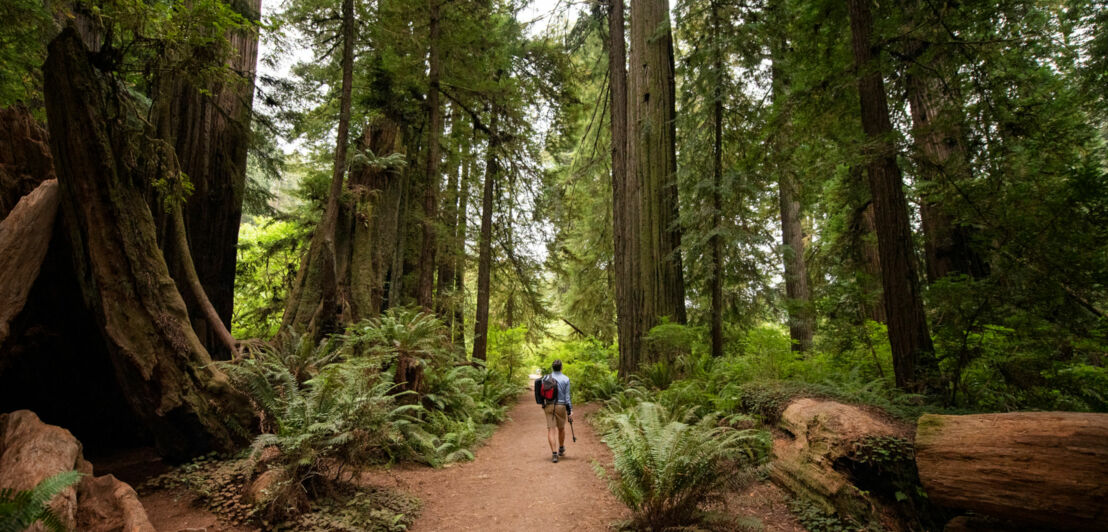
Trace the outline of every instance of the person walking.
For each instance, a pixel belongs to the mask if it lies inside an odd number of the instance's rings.
[[[552,363],[552,373],[542,380],[552,377],[556,382],[557,389],[554,400],[543,400],[543,408],[546,418],[548,433],[548,441],[552,454],[552,462],[557,463],[560,456],[565,456],[565,425],[567,420],[572,424],[572,416],[571,387],[569,377],[562,373],[562,361],[558,359]],[[535,386],[541,386],[540,382]]]

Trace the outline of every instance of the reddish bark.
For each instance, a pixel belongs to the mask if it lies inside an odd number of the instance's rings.
[[[897,386],[907,390],[926,391],[930,387],[929,380],[937,365],[921,299],[907,206],[893,140],[894,131],[891,124],[881,73],[876,68],[876,53],[873,43],[873,25],[868,0],[850,0],[849,5],[854,57],[859,73],[858,84],[862,123],[867,139],[868,177],[874,209],[882,273],[882,287]]]

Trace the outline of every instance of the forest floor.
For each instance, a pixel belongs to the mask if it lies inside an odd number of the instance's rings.
[[[513,531],[541,528],[589,531],[611,530],[630,517],[629,510],[617,500],[596,472],[594,463],[611,471],[612,455],[588,421],[588,416],[600,408],[598,404],[587,404],[575,409],[576,443],[567,428],[566,456],[552,464],[546,437],[545,417],[527,391],[511,410],[508,418],[485,444],[475,450],[475,460],[438,469],[412,464],[366,471],[361,479],[364,484],[405,491],[419,497],[424,506],[411,529],[416,532],[482,530]],[[750,529],[778,532],[800,532],[804,530],[787,508],[787,496],[770,482],[760,482],[727,496],[722,506],[725,512],[751,524]],[[183,529],[244,532],[253,529],[226,525],[181,489],[140,494],[153,525],[160,531],[176,532]]]

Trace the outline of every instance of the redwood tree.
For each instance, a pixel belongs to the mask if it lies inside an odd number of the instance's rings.
[[[336,246],[335,242],[339,216],[340,200],[346,168],[351,114],[355,27],[353,0],[342,0],[341,12],[342,20],[341,33],[342,51],[341,64],[342,76],[339,113],[331,183],[323,216],[313,235],[309,250],[301,264],[296,283],[289,298],[282,324],[282,330],[294,330],[308,334],[317,340],[339,328],[343,318],[345,302],[339,299]]]
[[[877,50],[873,37],[873,21],[868,0],[848,0],[855,64],[858,71],[858,85],[862,124],[867,140],[868,178],[874,209],[885,307],[897,386],[907,390],[928,391],[930,376],[937,368],[922,302],[915,258],[912,248],[912,236],[907,203],[903,189],[901,172],[897,164],[893,128],[890,120],[883,80],[876,64]]]
[[[665,318],[676,323],[686,323],[684,283],[680,251],[681,231],[678,225],[678,203],[676,176],[674,54],[668,0],[643,0],[632,5],[630,66],[628,82],[628,170],[629,181],[628,200],[637,204],[639,210],[637,218],[641,233],[637,235],[639,280],[640,284],[637,288],[642,293],[640,333],[644,333]],[[632,352],[632,359],[620,363],[629,365],[625,371],[634,371],[642,359]],[[636,217],[632,212],[627,221],[634,223]]]

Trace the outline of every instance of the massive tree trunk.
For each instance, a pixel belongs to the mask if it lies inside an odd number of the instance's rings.
[[[58,176],[63,221],[85,305],[92,311],[107,347],[116,377],[129,405],[148,428],[163,455],[180,459],[209,449],[230,450],[243,442],[243,435],[254,422],[248,401],[233,390],[225,376],[212,366],[211,359],[191,327],[187,311],[157,245],[155,223],[143,194],[150,172],[174,167],[172,148],[136,138],[146,136],[124,128],[128,121],[116,119],[127,112],[114,91],[108,92],[88,61],[88,52],[75,32],[69,28],[50,44],[48,58],[44,68],[46,104],[53,155]]]
[[[227,63],[238,79],[209,87],[196,87],[171,73],[164,82],[172,85],[165,95],[169,100],[165,115],[157,119],[168,121],[167,128],[183,172],[188,176],[194,190],[185,205],[183,213],[188,247],[199,282],[223,326],[211,326],[206,307],[190,290],[182,290],[195,330],[214,358],[228,358],[226,335],[231,323],[238,236],[243,202],[258,43],[256,32],[249,30],[228,35],[234,54]],[[180,284],[188,275],[171,238],[163,238],[163,250],[172,275]],[[235,0],[229,2],[238,13],[251,20],[259,20],[261,0]],[[159,229],[168,233],[173,231],[174,221],[164,218]]]
[[[339,292],[348,310],[348,319],[351,323],[379,315],[385,307],[388,272],[392,265],[397,235],[397,214],[403,191],[399,171],[371,164],[350,167],[347,190],[352,203],[340,204],[338,225],[336,229],[336,256],[339,279]],[[367,125],[357,144],[359,151],[383,157],[399,152],[400,126],[389,118],[379,118]]]
[[[686,323],[684,282],[680,252],[681,232],[678,223],[678,210],[676,174],[674,59],[668,0],[643,0],[634,4],[631,20],[631,43],[628,91],[630,137],[628,151],[628,175],[638,191],[633,191],[631,201],[638,200],[640,206],[639,265],[641,278],[643,333],[666,318],[675,323]]]
[[[919,419],[915,441],[917,466],[920,479],[930,501],[939,505],[970,510],[1036,528],[1108,531],[1108,506],[1104,503],[1108,494],[1105,482],[1108,475],[1108,414],[1049,412],[1027,412],[957,416],[925,415]]]
[[[428,312],[434,311],[433,293],[435,265],[437,208],[441,177],[440,175],[441,141],[443,126],[442,108],[440,102],[439,86],[441,71],[441,62],[439,46],[440,22],[440,7],[439,0],[428,0],[430,25],[429,46],[429,87],[427,101],[429,120],[428,144],[426,164],[426,177],[423,206],[423,235],[419,267],[418,303]]]
[[[611,143],[612,169],[614,278],[619,354],[619,377],[626,378],[638,369],[642,335],[641,294],[639,289],[638,242],[639,237],[638,206],[631,177],[628,171],[628,119],[626,55],[623,0],[610,0],[609,5],[609,38],[607,43],[609,63],[609,94],[611,113]]]
[[[877,225],[878,246],[881,260],[883,294],[888,321],[888,331],[893,357],[896,385],[902,389],[929,392],[932,386],[929,382],[937,366],[922,303],[909,223],[908,208],[903,189],[901,173],[896,160],[896,151],[882,77],[877,67],[872,34],[872,18],[868,0],[849,0],[849,6],[855,64],[859,70],[858,85],[862,122],[867,139],[868,176]]]
[[[306,334],[317,341],[327,334],[336,332],[349,317],[347,303],[339,298],[336,246],[335,242],[344,177],[346,170],[352,95],[353,53],[354,29],[355,24],[353,0],[342,0],[342,24],[341,35],[343,46],[341,65],[342,73],[339,120],[331,183],[328,198],[321,221],[314,233],[307,253],[302,260],[296,282],[290,295],[281,327],[282,331],[291,330]]]
[[[479,247],[476,312],[473,342],[472,359],[485,360],[488,338],[490,285],[492,257],[492,221],[494,198],[494,184],[499,172],[498,152],[501,142],[498,130],[498,110],[493,107],[486,157],[486,173],[483,188]]]
[[[906,84],[913,125],[912,129],[919,166],[922,193],[920,211],[921,223],[925,238],[925,263],[927,277],[930,283],[950,274],[964,274],[979,278],[987,273],[985,263],[972,247],[970,230],[967,226],[958,225],[940,202],[937,190],[947,183],[966,182],[972,178],[962,118],[963,110],[949,84],[942,79],[942,73],[947,72],[949,60],[945,51],[934,48],[928,43],[914,38],[909,44],[909,57],[926,62],[909,66]]]

